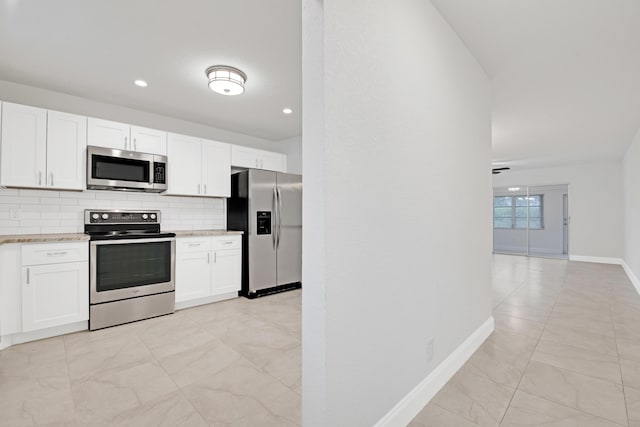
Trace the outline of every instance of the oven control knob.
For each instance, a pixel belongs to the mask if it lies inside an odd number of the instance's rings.
[[[156,219],[156,214],[152,213],[151,215],[150,213],[150,217],[153,221],[154,220]]]
[[[102,219],[105,220],[106,220],[110,217],[109,216],[107,213],[103,213],[102,215]]]
[[[146,214],[142,214],[142,219],[144,220],[148,219],[148,215],[145,213]]]
[[[99,219],[100,215],[97,213],[93,213],[92,216],[93,219],[95,220]]]

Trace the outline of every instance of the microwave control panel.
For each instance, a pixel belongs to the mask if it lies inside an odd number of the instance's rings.
[[[160,162],[155,162],[153,163],[154,167],[154,180],[153,182],[157,184],[166,184],[166,163]]]

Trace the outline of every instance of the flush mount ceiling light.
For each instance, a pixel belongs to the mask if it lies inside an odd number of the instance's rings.
[[[292,114],[293,110],[290,108],[285,108],[282,110],[283,114],[290,115],[288,114]]]
[[[221,65],[208,67],[205,73],[209,80],[209,88],[216,93],[224,95],[238,95],[244,93],[244,85],[247,79],[246,74],[237,68]]]
[[[148,85],[146,81],[138,79],[134,81],[134,84],[140,87],[147,87]]]

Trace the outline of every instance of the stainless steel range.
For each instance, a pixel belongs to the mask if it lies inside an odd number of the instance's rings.
[[[160,233],[160,211],[85,210],[85,233],[90,235],[90,312],[89,329],[94,330],[162,315],[173,313],[175,304],[175,233]]]

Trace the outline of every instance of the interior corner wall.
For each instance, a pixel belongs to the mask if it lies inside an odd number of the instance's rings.
[[[266,150],[285,153],[286,147],[276,142],[256,137],[197,123],[113,104],[98,101],[67,94],[6,81],[0,80],[0,101],[10,102],[75,114],[115,121],[203,138],[210,139],[232,144],[236,144]]]
[[[286,151],[287,157],[287,172],[295,174],[302,174],[302,136],[300,135],[280,141],[279,142],[283,147]]]
[[[627,151],[623,163],[624,185],[624,258],[627,267],[632,271],[634,283],[640,293],[640,284],[638,280],[640,277],[640,224],[638,220],[640,217],[640,129]]]
[[[429,1],[373,2],[362,0],[304,0],[303,5],[303,173],[305,178],[303,256],[303,425],[308,426],[354,427],[375,425],[491,317],[491,183],[490,84],[481,67]],[[428,341],[434,342],[434,358],[429,358]]]
[[[609,162],[526,169],[514,169],[493,176],[493,187],[506,187],[569,184],[569,212],[570,216],[569,235],[569,256],[578,256],[623,259],[623,190],[622,163],[619,161]]]

